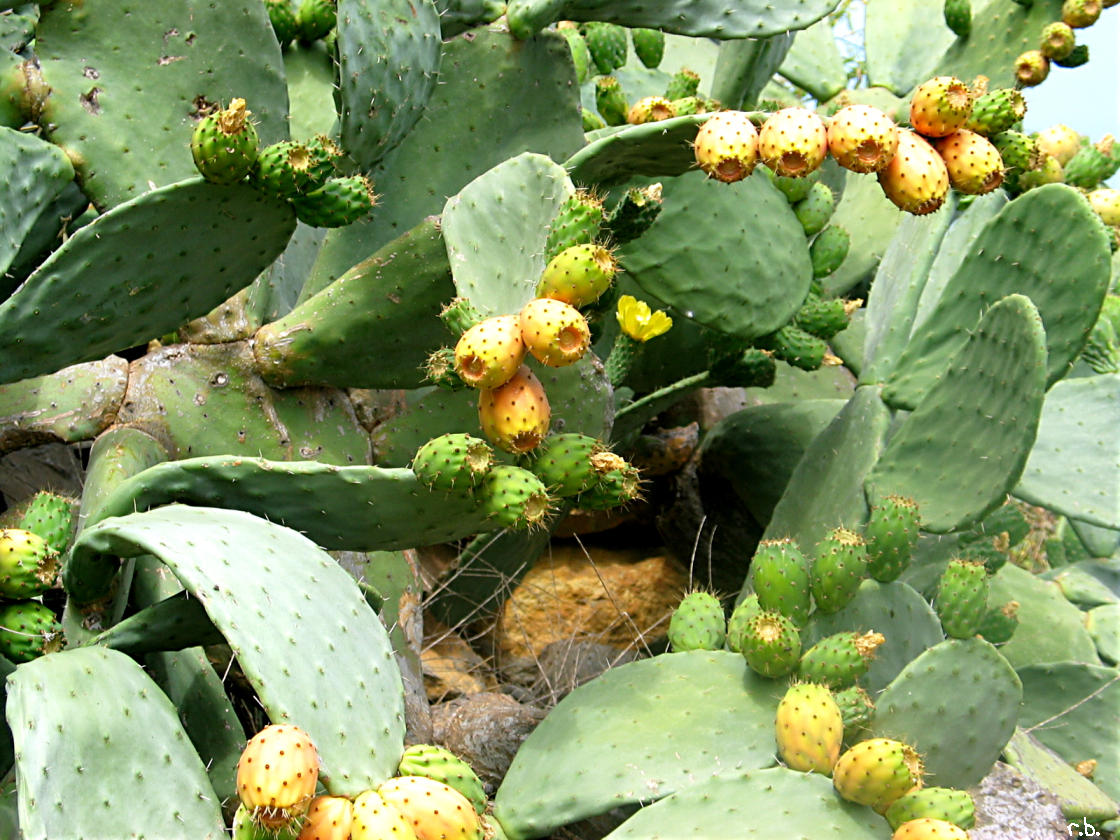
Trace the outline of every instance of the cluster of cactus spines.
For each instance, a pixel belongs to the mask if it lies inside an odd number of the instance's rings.
[[[833,784],[839,794],[847,800],[872,807],[875,811],[882,814],[899,798],[921,784],[924,774],[921,758],[913,748],[900,741],[884,738],[873,738],[856,744],[841,754],[833,768]]]
[[[667,634],[671,649],[676,652],[698,650],[722,650],[726,637],[726,620],[722,605],[717,597],[711,593],[697,590],[686,594],[672,614]]]
[[[779,703],[775,718],[775,734],[779,759],[788,767],[795,770],[830,775],[843,747],[844,722],[840,708],[828,687],[810,682],[795,682],[787,691]]]
[[[298,726],[287,724],[270,724],[249,740],[239,759],[237,770],[237,790],[241,803],[248,812],[253,823],[272,831],[301,824],[315,793],[320,769],[319,756],[310,736]]]

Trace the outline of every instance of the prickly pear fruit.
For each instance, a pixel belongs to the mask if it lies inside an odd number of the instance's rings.
[[[625,27],[612,23],[593,21],[585,24],[581,30],[591,55],[592,59],[600,74],[606,75],[626,64],[627,40]]]
[[[419,840],[409,819],[393,805],[388,802],[375,790],[362,792],[355,798],[352,811],[351,840],[384,840],[388,838],[395,840]]]
[[[900,824],[892,836],[892,840],[969,840],[966,832],[952,823],[947,821],[930,818],[922,818]]]
[[[656,183],[645,187],[629,189],[609,213],[605,225],[605,229],[612,242],[620,245],[638,238],[654,223],[662,208],[662,184]]]
[[[1042,152],[1053,156],[1062,166],[1066,165],[1081,148],[1081,139],[1077,132],[1065,124],[1055,124],[1039,132],[1035,138],[1038,148]]]
[[[0,654],[15,663],[28,662],[44,654],[61,650],[64,642],[63,628],[51,610],[40,602],[27,600],[10,603],[0,606]]]
[[[597,109],[605,122],[609,126],[626,125],[629,108],[627,100],[618,80],[612,76],[600,76],[595,79],[595,99]]]
[[[1089,202],[1093,209],[1105,224],[1115,226],[1120,224],[1120,189],[1102,188],[1089,193],[1087,197]]]
[[[1060,60],[1068,57],[1076,45],[1076,36],[1071,26],[1061,21],[1056,21],[1043,28],[1040,40],[1039,50],[1047,58],[1053,60]]]
[[[1101,0],[1064,0],[1061,11],[1062,22],[1073,28],[1086,28],[1092,25],[1099,19],[1102,9]]]
[[[1098,144],[1085,143],[1063,167],[1064,182],[1073,186],[1088,190],[1096,188],[1106,179],[1111,177],[1120,167],[1120,156],[1114,152],[1115,141],[1112,135],[1106,135]]]
[[[468,330],[485,320],[485,316],[468,297],[455,297],[442,307],[439,317],[444,326],[455,336],[459,337]]]
[[[469,800],[478,814],[482,814],[486,807],[486,796],[483,784],[471,766],[452,752],[441,746],[420,744],[410,746],[405,750],[398,767],[398,774],[402,776],[421,776],[436,780],[453,788]]]
[[[1036,86],[1044,81],[1048,77],[1050,69],[1050,62],[1040,50],[1031,50],[1021,54],[1014,62],[1014,72],[1019,85],[1025,87]]]
[[[841,712],[843,722],[844,738],[846,742],[855,741],[865,730],[870,722],[875,707],[868,692],[860,686],[854,685],[835,692],[833,696]]]
[[[694,153],[697,164],[708,176],[726,183],[736,182],[750,175],[758,161],[759,151],[759,134],[747,114],[741,111],[720,111],[709,117],[699,129],[694,142]]]
[[[17,527],[35,534],[44,539],[52,550],[58,553],[66,551],[73,537],[78,510],[78,501],[49,491],[39,491],[32,498],[25,509]],[[0,570],[4,563],[0,558]]]
[[[353,815],[353,806],[350,800],[344,797],[323,795],[312,799],[301,831],[298,836],[298,840],[350,840]]]
[[[548,436],[532,453],[531,471],[541,480],[552,495],[561,498],[573,497],[591,488],[600,479],[600,472],[594,467],[593,458],[606,451],[604,445],[597,439],[578,433],[563,433]]]
[[[286,199],[294,198],[307,190],[314,183],[312,170],[314,163],[311,151],[305,144],[292,141],[283,141],[266,147],[260,151],[251,175],[251,180],[254,187],[273,196]]]
[[[344,156],[344,152],[338,144],[325,134],[320,133],[304,144],[308,151],[311,162],[309,172],[313,183],[315,187],[323,186],[327,181],[338,174],[338,164]]]
[[[245,99],[234,98],[227,108],[215,111],[201,119],[194,129],[190,145],[193,159],[198,170],[207,181],[219,184],[230,184],[238,182],[248,175],[258,155],[259,139],[255,128],[249,118],[252,114],[247,110]]]
[[[1009,130],[1000,133],[991,138],[1005,164],[1008,169],[1017,168],[1024,171],[1033,170],[1041,164],[1043,154],[1037,141],[1026,135],[1016,131]]]
[[[877,738],[857,743],[841,755],[833,768],[833,786],[843,798],[856,803],[870,806],[881,815],[900,797],[921,783],[924,770],[919,756],[913,748],[899,741],[883,738]]]
[[[687,68],[683,68],[674,74],[667,86],[664,96],[669,101],[696,96],[698,92],[700,77],[696,72]]]
[[[746,631],[749,620],[763,611],[759,603],[757,594],[751,593],[742,599],[733,611],[728,623],[726,635],[726,640],[729,650],[743,655],[743,635]]]
[[[696,591],[686,594],[671,617],[667,635],[672,651],[706,650],[711,651],[722,649],[726,636],[726,623],[723,608],[718,599],[709,592]]]
[[[987,600],[989,587],[988,574],[983,564],[955,558],[949,562],[941,577],[934,604],[946,635],[953,638],[966,639],[976,635],[987,610]]]
[[[684,116],[707,113],[710,109],[707,107],[703,98],[696,96],[690,96],[669,100],[675,116]]]
[[[835,197],[830,187],[823,183],[814,183],[805,198],[795,204],[793,208],[796,217],[802,226],[806,236],[812,236],[824,229],[832,216],[835,204]]]
[[[290,0],[265,0],[266,7],[269,19],[279,44],[283,48],[290,44],[299,34],[299,25],[295,10],[292,8]]]
[[[829,150],[839,165],[852,171],[863,173],[879,171],[888,165],[895,155],[898,145],[898,130],[894,121],[881,110],[868,105],[849,105],[839,110],[832,118],[827,131]]]
[[[297,13],[299,23],[301,40],[311,42],[322,39],[327,36],[337,23],[337,0],[301,0]]]
[[[1009,129],[1022,120],[1026,112],[1026,104],[1022,93],[1012,88],[1004,88],[990,91],[976,99],[969,118],[964,127],[969,130],[990,138]]]
[[[418,449],[412,464],[412,469],[419,481],[431,489],[445,492],[462,491],[478,485],[489,471],[493,463],[494,457],[491,447],[481,439],[465,433],[447,433],[426,442]]]
[[[910,122],[916,132],[926,137],[944,137],[964,126],[971,113],[974,97],[972,92],[964,82],[952,76],[939,76],[922,83],[915,91],[911,101]]]
[[[828,340],[849,326],[850,317],[849,312],[850,303],[838,298],[830,298],[824,299],[810,294],[803,305],[794,316],[793,321],[794,325],[808,333],[822,339]]]
[[[818,544],[810,570],[811,587],[813,596],[819,610],[825,613],[836,612],[848,604],[855,596],[866,573],[868,558],[865,542],[859,534],[844,528],[837,528],[832,531]]]
[[[868,575],[877,581],[886,582],[895,580],[908,565],[919,537],[920,517],[917,504],[911,499],[895,495],[888,495],[878,504],[872,506],[868,522],[864,531],[864,537],[868,552]]]
[[[813,187],[819,180],[815,173],[802,178],[779,176],[767,167],[763,167],[762,172],[767,175],[772,184],[780,191],[792,207],[807,197]]]
[[[563,367],[574,363],[584,356],[590,345],[590,331],[586,318],[574,307],[561,301],[548,298],[536,298],[523,307],[518,316],[522,340],[529,353],[542,364],[553,367]]]
[[[966,129],[962,129],[937,141],[935,146],[945,162],[951,185],[962,193],[976,195],[989,193],[1003,183],[1004,167],[1002,158],[994,145],[987,138]]]
[[[764,610],[774,610],[791,619],[796,626],[802,627],[807,620],[811,607],[811,591],[809,563],[794,541],[786,539],[782,540],[764,540],[760,542],[752,559],[749,573],[752,586]]]
[[[20,529],[0,529],[0,597],[17,600],[35,597],[51,587],[54,583],[58,572],[58,552],[52,548],[46,539],[28,530]]]
[[[926,140],[913,132],[900,129],[898,135],[899,143],[897,153],[889,165],[878,172],[879,182],[886,196],[903,211],[918,215],[932,213],[941,207],[948,193],[950,185],[948,171],[943,160]]]
[[[825,341],[791,324],[787,324],[775,332],[758,340],[759,346],[772,351],[774,356],[792,366],[807,371],[818,370],[828,354],[828,347]]]
[[[479,816],[469,800],[451,787],[435,780],[420,776],[402,776],[391,779],[380,786],[377,791],[384,800],[404,815],[418,840],[483,840],[483,830]]]
[[[526,453],[538,446],[548,432],[551,416],[549,403],[542,384],[529,368],[522,365],[509,381],[495,389],[481,389],[479,396],[479,417],[482,430],[491,443],[508,452],[519,454]]]
[[[646,28],[635,28],[630,30],[631,39],[635,54],[644,66],[652,69],[657,67],[663,58],[665,47],[665,37],[663,32],[659,30]]]
[[[478,494],[486,511],[497,526],[504,528],[527,528],[541,523],[548,514],[550,501],[545,486],[534,474],[522,468],[509,465],[497,465],[492,468],[483,481]]]
[[[550,260],[569,246],[594,242],[598,237],[605,218],[604,208],[602,199],[591,191],[581,188],[566,199],[550,224],[545,247],[545,260]]]
[[[843,736],[843,724],[841,711],[827,686],[811,683],[794,683],[779,702],[775,720],[775,731],[779,757],[789,768],[803,772],[815,772],[829,776],[840,754]]]
[[[1042,153],[1037,164],[1034,168],[1019,175],[1018,184],[1020,191],[1025,191],[1053,183],[1062,183],[1064,179],[1063,169],[1056,158],[1048,154]]]
[[[822,683],[836,690],[847,688],[867,672],[878,648],[885,640],[882,634],[869,631],[861,635],[855,632],[841,632],[820,640],[802,655],[798,668],[799,675],[805,680]]]
[[[308,734],[298,727],[290,724],[275,724],[267,726],[250,739],[242,753],[238,763],[236,785],[241,802],[251,811],[254,821],[268,828],[276,828],[291,824],[305,814],[315,793],[320,764],[316,749]]]
[[[521,366],[526,352],[518,315],[504,315],[489,318],[475,325],[462,334],[455,348],[455,361],[456,371],[465,383],[475,388],[486,389],[496,388],[510,381]]]
[[[562,301],[576,308],[583,307],[597,300],[610,286],[619,269],[617,261],[609,249],[600,244],[588,243],[569,247],[550,260],[543,272],[536,290],[537,297],[544,297]]]
[[[831,275],[842,265],[850,250],[851,238],[847,230],[834,224],[825,228],[812,242],[809,249],[814,278],[820,279]]]
[[[634,125],[639,125],[651,122],[666,120],[677,115],[670,101],[664,97],[658,96],[648,96],[637,100],[627,111],[627,123]]]
[[[292,199],[291,203],[298,219],[308,225],[316,227],[333,228],[348,225],[365,217],[372,211],[377,199],[372,184],[364,175],[329,178],[323,185]]]
[[[585,510],[605,510],[622,506],[641,498],[640,473],[635,467],[613,452],[605,451],[592,456],[592,465],[599,475],[598,479],[592,487],[580,494],[576,500],[578,508]]]
[[[821,118],[814,112],[802,107],[792,107],[780,110],[769,117],[759,131],[758,150],[761,161],[777,175],[791,177],[803,177],[815,171],[823,162],[829,148],[826,126]]]
[[[945,22],[949,29],[960,38],[967,38],[971,31],[972,13],[970,0],[944,0],[943,15]]]
[[[779,678],[791,673],[796,669],[801,647],[800,634],[794,623],[787,617],[776,611],[764,610],[749,620],[741,637],[742,653],[749,667],[758,674],[770,678]]]
[[[926,787],[919,790],[908,793],[899,798],[887,809],[885,816],[892,829],[897,830],[903,823],[924,818],[931,818],[946,821],[962,829],[970,829],[975,823],[975,805],[971,795],[967,791],[941,787]]]
[[[776,364],[772,354],[765,350],[751,347],[740,353],[720,357],[712,363],[711,372],[714,381],[725,387],[758,387],[767,388],[774,384],[776,376]]]

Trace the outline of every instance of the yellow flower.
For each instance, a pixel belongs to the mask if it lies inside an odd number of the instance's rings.
[[[636,341],[643,342],[663,334],[671,328],[672,320],[662,309],[652,312],[648,304],[629,295],[624,295],[618,300],[616,316],[622,330],[625,334]]]

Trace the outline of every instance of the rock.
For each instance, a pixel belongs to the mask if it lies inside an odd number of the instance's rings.
[[[497,682],[492,670],[483,658],[465,641],[447,626],[428,616],[425,620],[425,634],[421,657],[425,688],[429,701],[434,703],[462,696],[497,690]]]
[[[976,824],[969,832],[970,840],[1051,840],[1077,835],[1066,832],[1066,823],[1056,797],[1008,765],[999,761],[990,773],[971,791],[976,805]]]
[[[489,692],[476,694],[434,706],[432,712],[434,741],[467,761],[488,787],[488,793],[493,791],[501,781],[520,745],[546,714],[542,709],[522,704],[505,694]]]
[[[542,705],[552,706],[577,687],[595,678],[611,668],[634,661],[637,657],[637,651],[632,648],[621,650],[610,645],[587,641],[565,640],[547,645],[536,663],[534,670],[535,679],[529,686],[529,696],[540,700]]]

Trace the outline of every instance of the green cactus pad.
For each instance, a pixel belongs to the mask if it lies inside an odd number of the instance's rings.
[[[820,103],[829,100],[847,86],[847,72],[830,23],[826,19],[796,33],[796,38],[782,61],[778,71],[784,78],[809,91]]]
[[[136,662],[123,654],[97,647],[61,652],[20,667],[10,678],[6,712],[14,733],[20,781],[18,790],[20,831],[25,837],[115,837],[125,831],[136,836],[160,836],[173,818],[177,832],[202,840],[227,838],[220,807],[201,760],[193,750],[178,719],[178,711]],[[169,809],[137,808],[136,803],[166,800],[169,790],[177,791]]]
[[[203,315],[249,282],[282,251],[296,224],[291,209],[243,185],[220,187],[197,178],[152,191],[113,209],[77,232],[31,275],[22,288],[0,306],[0,383],[51,372],[65,365],[96,359],[173,330],[189,318]],[[58,341],[60,331],[72,330],[83,337],[79,344]]]
[[[0,223],[0,273],[6,272],[17,257],[21,245],[32,229],[39,215],[74,178],[73,167],[61,149],[32,135],[9,128],[0,128],[0,168],[8,197]]]
[[[872,732],[879,737],[895,738],[911,745],[921,754],[929,777],[945,787],[966,788],[979,782],[991,769],[1014,730],[1023,688],[1016,674],[995,648],[980,639],[959,640],[949,639],[917,656],[876,698],[876,709],[872,719]],[[966,740],[959,737],[962,732],[970,733]]]
[[[155,651],[175,651],[187,647],[220,644],[224,643],[224,637],[209,618],[202,602],[183,591],[151,605],[122,620],[93,638],[90,643],[117,650],[132,656],[137,656]]]
[[[352,795],[376,786],[394,774],[403,748],[404,726],[403,689],[386,631],[352,579],[331,557],[302,535],[240,511],[175,506],[124,516],[85,529],[76,541],[68,570],[78,570],[90,560],[104,554],[123,555],[152,554],[160,558],[203,605],[228,642],[272,721],[295,721],[311,735],[323,763],[320,779],[334,795]],[[285,643],[262,645],[261,640],[270,638]],[[365,734],[358,740],[348,734],[359,730]]]
[[[664,655],[615,668],[572,692],[557,705],[521,746],[494,799],[494,814],[511,840],[543,836],[561,825],[623,805],[656,800],[730,767],[759,768],[773,765],[773,718],[785,686],[753,675],[740,655],[727,652],[696,651]],[[618,704],[619,696],[643,698],[640,704]],[[696,705],[697,692],[702,692],[707,701]]]
[[[636,55],[643,65],[648,68],[655,68],[661,63],[665,49],[665,34],[659,30],[646,28],[634,28],[630,30],[631,41]]]
[[[624,126],[608,133],[604,132],[574,154],[564,163],[575,183],[608,185],[638,175],[650,177],[677,176],[688,172],[695,167],[695,157],[690,145],[696,134],[697,127],[708,119],[708,114],[696,114],[640,125]]]

